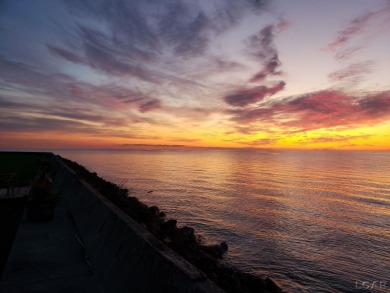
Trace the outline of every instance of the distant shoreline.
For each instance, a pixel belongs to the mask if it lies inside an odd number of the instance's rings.
[[[113,148],[106,148],[108,147],[100,148],[50,148],[46,149],[42,148],[31,149],[21,148],[8,148],[0,149],[0,152],[7,152],[30,153],[49,153],[51,152],[56,153],[60,151],[66,152],[79,151],[140,151],[183,151],[212,150],[219,151],[217,150],[226,151],[243,151],[276,152],[346,152],[366,153],[381,152],[390,152],[390,149],[365,150],[345,149],[304,149],[272,148],[248,148],[212,147],[193,146],[179,145],[146,145],[141,144],[139,145],[132,145],[131,147]]]

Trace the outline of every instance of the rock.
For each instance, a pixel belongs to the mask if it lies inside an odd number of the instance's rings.
[[[149,211],[154,215],[158,216],[160,212],[158,207],[156,206],[151,206],[150,208],[149,206]]]
[[[185,226],[182,228],[181,229],[182,231],[185,236],[190,236],[194,235],[195,230],[191,227]]]
[[[177,224],[177,220],[173,219],[172,219],[170,220],[169,220],[165,222],[161,225],[161,229],[163,230],[170,231],[174,230],[178,227],[176,227]]]
[[[226,252],[228,251],[228,246],[226,242],[225,241],[220,243],[220,247]]]
[[[223,254],[224,254],[227,252],[228,248],[228,246],[226,242],[222,242],[222,243],[218,245],[208,246],[201,246],[203,251],[207,253],[215,258],[221,259]]]
[[[195,230],[191,227],[185,226],[184,227],[180,229],[184,237],[184,241],[187,241],[196,242]]]

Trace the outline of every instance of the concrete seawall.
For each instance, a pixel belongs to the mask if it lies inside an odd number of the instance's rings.
[[[105,292],[222,292],[224,291],[212,282],[199,270],[157,239],[147,230],[118,208],[93,188],[86,182],[81,179],[58,158],[54,154],[51,158],[51,163],[54,173],[54,180],[55,188],[61,192],[61,196],[65,199],[78,230],[82,241],[95,273],[101,285]]]

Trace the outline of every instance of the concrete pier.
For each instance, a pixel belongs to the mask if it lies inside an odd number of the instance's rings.
[[[77,229],[72,219],[65,201],[62,199],[56,208],[52,222],[34,223],[27,222],[24,216],[20,224],[11,250],[0,286],[0,293],[36,292],[104,292],[100,285],[92,268],[85,259],[85,252],[76,237]]]
[[[152,234],[115,206],[87,183],[77,177],[75,173],[66,166],[56,156],[50,155],[51,163],[54,173],[54,188],[61,192],[61,200],[52,222],[44,223],[28,223],[23,219],[16,236],[0,286],[0,292],[141,292],[224,292],[200,271],[157,239]],[[78,238],[74,237],[77,232]]]

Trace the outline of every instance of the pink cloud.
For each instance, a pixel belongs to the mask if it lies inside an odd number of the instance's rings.
[[[334,72],[329,75],[329,79],[332,81],[354,80],[358,79],[362,75],[370,73],[372,70],[373,62],[371,61],[366,61],[362,62],[351,64],[345,68],[342,69]]]
[[[336,60],[340,61],[344,61],[351,58],[353,56],[360,51],[363,47],[361,46],[356,46],[352,48],[340,49],[338,51],[334,56]]]
[[[382,9],[377,11],[371,11],[367,12],[359,17],[355,18],[347,27],[339,32],[336,37],[327,47],[330,50],[334,50],[339,48],[343,46],[349,42],[351,38],[363,32],[364,30],[370,23],[373,20],[382,13]]]
[[[292,22],[286,20],[282,18],[280,18],[279,22],[276,26],[277,33],[278,32],[282,32],[288,29],[292,26]]]
[[[232,116],[231,120],[235,122],[240,129],[245,128],[247,132],[257,127],[253,124],[275,125],[286,129],[290,129],[298,132],[302,131],[336,127],[349,127],[361,125],[374,125],[386,121],[390,118],[390,91],[368,94],[364,96],[354,96],[340,91],[326,90],[327,91],[316,92],[296,97],[275,102],[266,107],[254,109],[238,109],[229,111]]]

